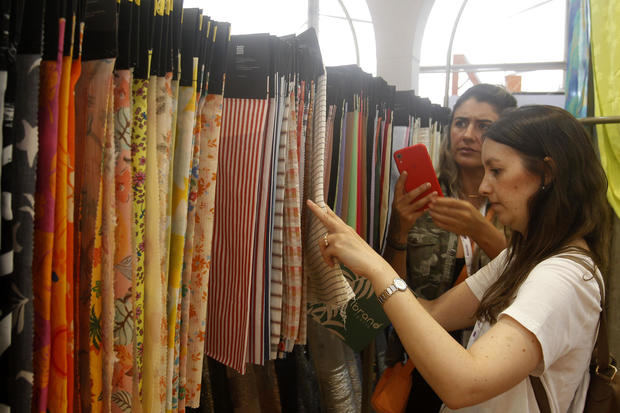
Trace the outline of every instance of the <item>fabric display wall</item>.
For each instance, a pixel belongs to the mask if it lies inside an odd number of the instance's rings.
[[[0,91],[2,95],[2,235],[0,239],[0,412],[74,412],[279,411],[360,410],[363,401],[359,350],[372,341],[387,319],[374,324],[371,332],[351,327],[345,335],[345,319],[367,327],[352,303],[375,302],[370,287],[345,268],[327,266],[320,257],[318,242],[326,229],[305,211],[305,200],[311,198],[320,205],[329,204],[379,251],[385,234],[392,179],[391,153],[398,147],[423,141],[435,156],[442,113],[409,92],[397,92],[384,81],[350,67],[324,68],[315,32],[311,29],[296,36],[247,35],[230,37],[230,24],[211,20],[201,8],[183,8],[183,0],[63,0],[0,0]]]

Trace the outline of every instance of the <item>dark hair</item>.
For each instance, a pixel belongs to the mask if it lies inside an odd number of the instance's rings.
[[[517,100],[507,90],[502,87],[489,84],[479,84],[471,87],[457,100],[452,111],[449,125],[447,129],[447,134],[443,137],[443,141],[441,145],[440,156],[438,171],[439,180],[448,190],[450,194],[458,194],[460,187],[458,180],[458,167],[455,162],[452,154],[450,150],[450,135],[451,127],[455,112],[462,104],[472,98],[481,103],[487,103],[492,106],[498,115],[508,108],[512,108],[517,106]]]
[[[576,249],[589,256],[603,273],[607,271],[611,220],[610,208],[606,199],[607,179],[587,131],[570,113],[558,107],[534,105],[507,111],[486,130],[484,138],[509,146],[519,152],[524,165],[530,172],[541,176],[541,188],[528,200],[528,212],[529,218],[526,235],[513,231],[509,244],[507,265],[497,282],[485,292],[476,316],[494,322],[499,312],[506,308],[529,273],[537,264],[553,255]],[[567,246],[570,242],[583,237],[591,251]],[[549,173],[550,181],[544,185],[545,171]]]

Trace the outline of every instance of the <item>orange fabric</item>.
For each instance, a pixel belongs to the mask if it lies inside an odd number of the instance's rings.
[[[410,358],[405,364],[398,362],[393,366],[386,368],[375,388],[371,400],[372,406],[377,413],[401,413],[405,411],[412,385],[412,378],[411,374],[415,368],[413,363]]]

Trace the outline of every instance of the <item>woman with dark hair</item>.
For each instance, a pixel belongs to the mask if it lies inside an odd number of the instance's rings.
[[[504,231],[488,208],[487,199],[477,193],[485,171],[480,156],[482,135],[505,109],[516,107],[516,99],[503,88],[488,84],[479,84],[470,88],[459,98],[454,106],[446,138],[442,141],[438,177],[446,198],[436,200],[437,208],[429,214],[416,212],[429,201],[430,196],[415,202],[411,202],[427,188],[417,188],[407,194],[404,190],[406,175],[401,176],[396,185],[391,217],[384,257],[417,295],[426,299],[435,299],[459,281],[472,274],[502,251],[506,245]],[[418,371],[414,371],[411,398],[407,408],[408,412],[437,413],[442,402],[420,375]],[[390,330],[386,360],[389,365],[403,361],[405,353],[394,332]],[[464,345],[469,337],[467,331],[454,331],[452,335]]]
[[[607,180],[587,133],[574,117],[562,109],[548,106],[528,106],[506,112],[486,130],[482,148],[482,159],[485,172],[478,191],[488,199],[500,222],[512,229],[508,247],[485,267],[434,301],[417,299],[408,288],[403,288],[395,270],[329,209],[323,210],[309,200],[308,205],[329,231],[320,243],[324,259],[332,265],[336,260],[369,279],[414,364],[444,402],[443,413],[458,409],[464,412],[535,412],[539,409],[528,377],[533,374],[541,379],[553,412],[582,412],[589,378],[588,370],[599,319],[601,294],[596,278],[601,279],[608,262],[607,244],[610,236],[610,213],[606,198]],[[463,347],[446,332],[474,325],[467,349]],[[439,209],[435,200],[430,199],[430,210]]]

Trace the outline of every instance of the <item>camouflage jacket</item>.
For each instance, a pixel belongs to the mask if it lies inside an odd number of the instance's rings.
[[[428,299],[435,299],[452,287],[454,269],[458,244],[458,235],[444,230],[436,226],[428,213],[424,213],[409,232],[407,244],[407,282],[416,295]],[[472,274],[488,263],[490,259],[480,248],[476,248],[473,253],[472,268]]]

